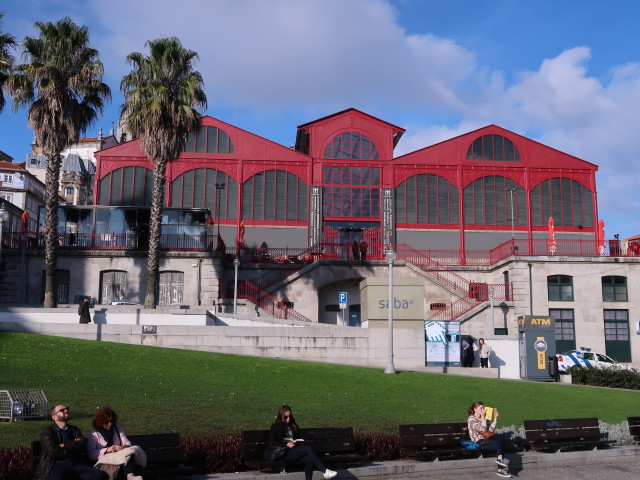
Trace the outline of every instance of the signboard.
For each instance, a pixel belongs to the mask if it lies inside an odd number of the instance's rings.
[[[347,307],[347,292],[339,292],[339,308],[342,309],[346,309]]]
[[[426,366],[460,366],[460,322],[452,321],[427,321],[424,326],[425,330],[426,348]]]

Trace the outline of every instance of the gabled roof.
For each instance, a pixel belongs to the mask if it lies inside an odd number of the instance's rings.
[[[354,108],[349,108],[342,111],[325,116],[298,126],[298,129],[304,128],[314,124],[321,123],[334,118],[346,115],[352,113],[358,113],[358,114],[369,118],[377,122],[383,123],[393,128],[395,131],[403,133],[407,130],[403,128],[395,125],[385,121]]]
[[[492,124],[404,155],[394,158],[393,162],[397,164],[414,163],[426,163],[434,165],[458,165],[463,164],[469,166],[495,166],[526,167],[576,169],[597,171],[599,166],[563,152],[498,126]],[[511,141],[520,153],[521,162],[502,162],[471,160],[466,160],[467,152],[469,148],[477,138],[490,134],[503,136]]]
[[[17,163],[13,163],[8,161],[0,160],[0,169],[4,170],[23,171],[27,171],[21,165]]]

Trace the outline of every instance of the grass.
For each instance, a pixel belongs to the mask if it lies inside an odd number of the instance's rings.
[[[356,432],[396,432],[398,424],[466,421],[466,409],[473,401],[481,400],[500,409],[500,426],[521,425],[525,419],[584,417],[594,416],[608,423],[618,423],[639,413],[640,392],[555,384],[485,379],[405,372],[389,376],[381,370],[303,362],[259,358],[70,339],[32,334],[0,332],[0,389],[43,388],[51,407],[62,402],[71,407],[72,422],[88,434],[95,408],[108,404],[116,410],[127,433],[133,434],[175,431],[185,434],[230,435],[245,429],[267,429],[282,402],[291,405],[301,426],[353,426]],[[49,420],[11,423],[0,421],[0,448],[30,445]]]

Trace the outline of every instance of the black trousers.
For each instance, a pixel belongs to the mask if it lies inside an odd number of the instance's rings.
[[[326,468],[312,448],[308,446],[297,446],[288,450],[284,458],[288,462],[297,462],[305,464],[305,480],[312,480],[314,468],[321,472],[325,472]]]
[[[70,459],[57,461],[53,466],[48,480],[107,480],[108,476],[106,473],[96,469],[81,462]]]

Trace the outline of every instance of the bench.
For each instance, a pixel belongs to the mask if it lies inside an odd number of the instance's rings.
[[[601,439],[601,435],[598,420],[597,418],[576,418],[570,419],[530,420],[524,422],[525,436],[530,448],[537,450],[551,450],[557,452],[564,448],[573,448],[586,447],[594,449],[605,446],[614,442]]]
[[[401,451],[402,455],[422,459],[437,459],[441,457],[478,456],[482,453],[481,449],[471,450],[461,445],[462,441],[469,440],[468,427],[467,423],[442,423],[438,424],[415,424],[399,425],[399,432]]]
[[[629,432],[633,437],[636,442],[640,442],[640,417],[628,417],[627,419],[629,428]]]
[[[196,469],[194,466],[186,466],[181,463],[181,454],[178,433],[163,433],[157,434],[128,435],[128,437],[132,445],[138,445],[144,450],[147,457],[147,466],[139,473],[147,480],[157,479],[159,480],[168,477],[194,474]],[[39,441],[34,441],[32,444],[32,455],[34,469],[37,464],[41,451],[41,445]],[[87,458],[87,463],[93,465],[93,462]]]
[[[363,463],[369,460],[367,456],[355,452],[355,441],[352,427],[331,427],[327,428],[301,428],[297,436],[305,440],[304,445],[310,446],[318,455],[324,463],[341,468],[343,464]],[[279,472],[284,470],[286,466],[295,465],[281,460],[273,461],[265,460],[263,456],[269,445],[270,430],[248,430],[241,433],[242,462],[248,467],[262,469],[270,468]]]

